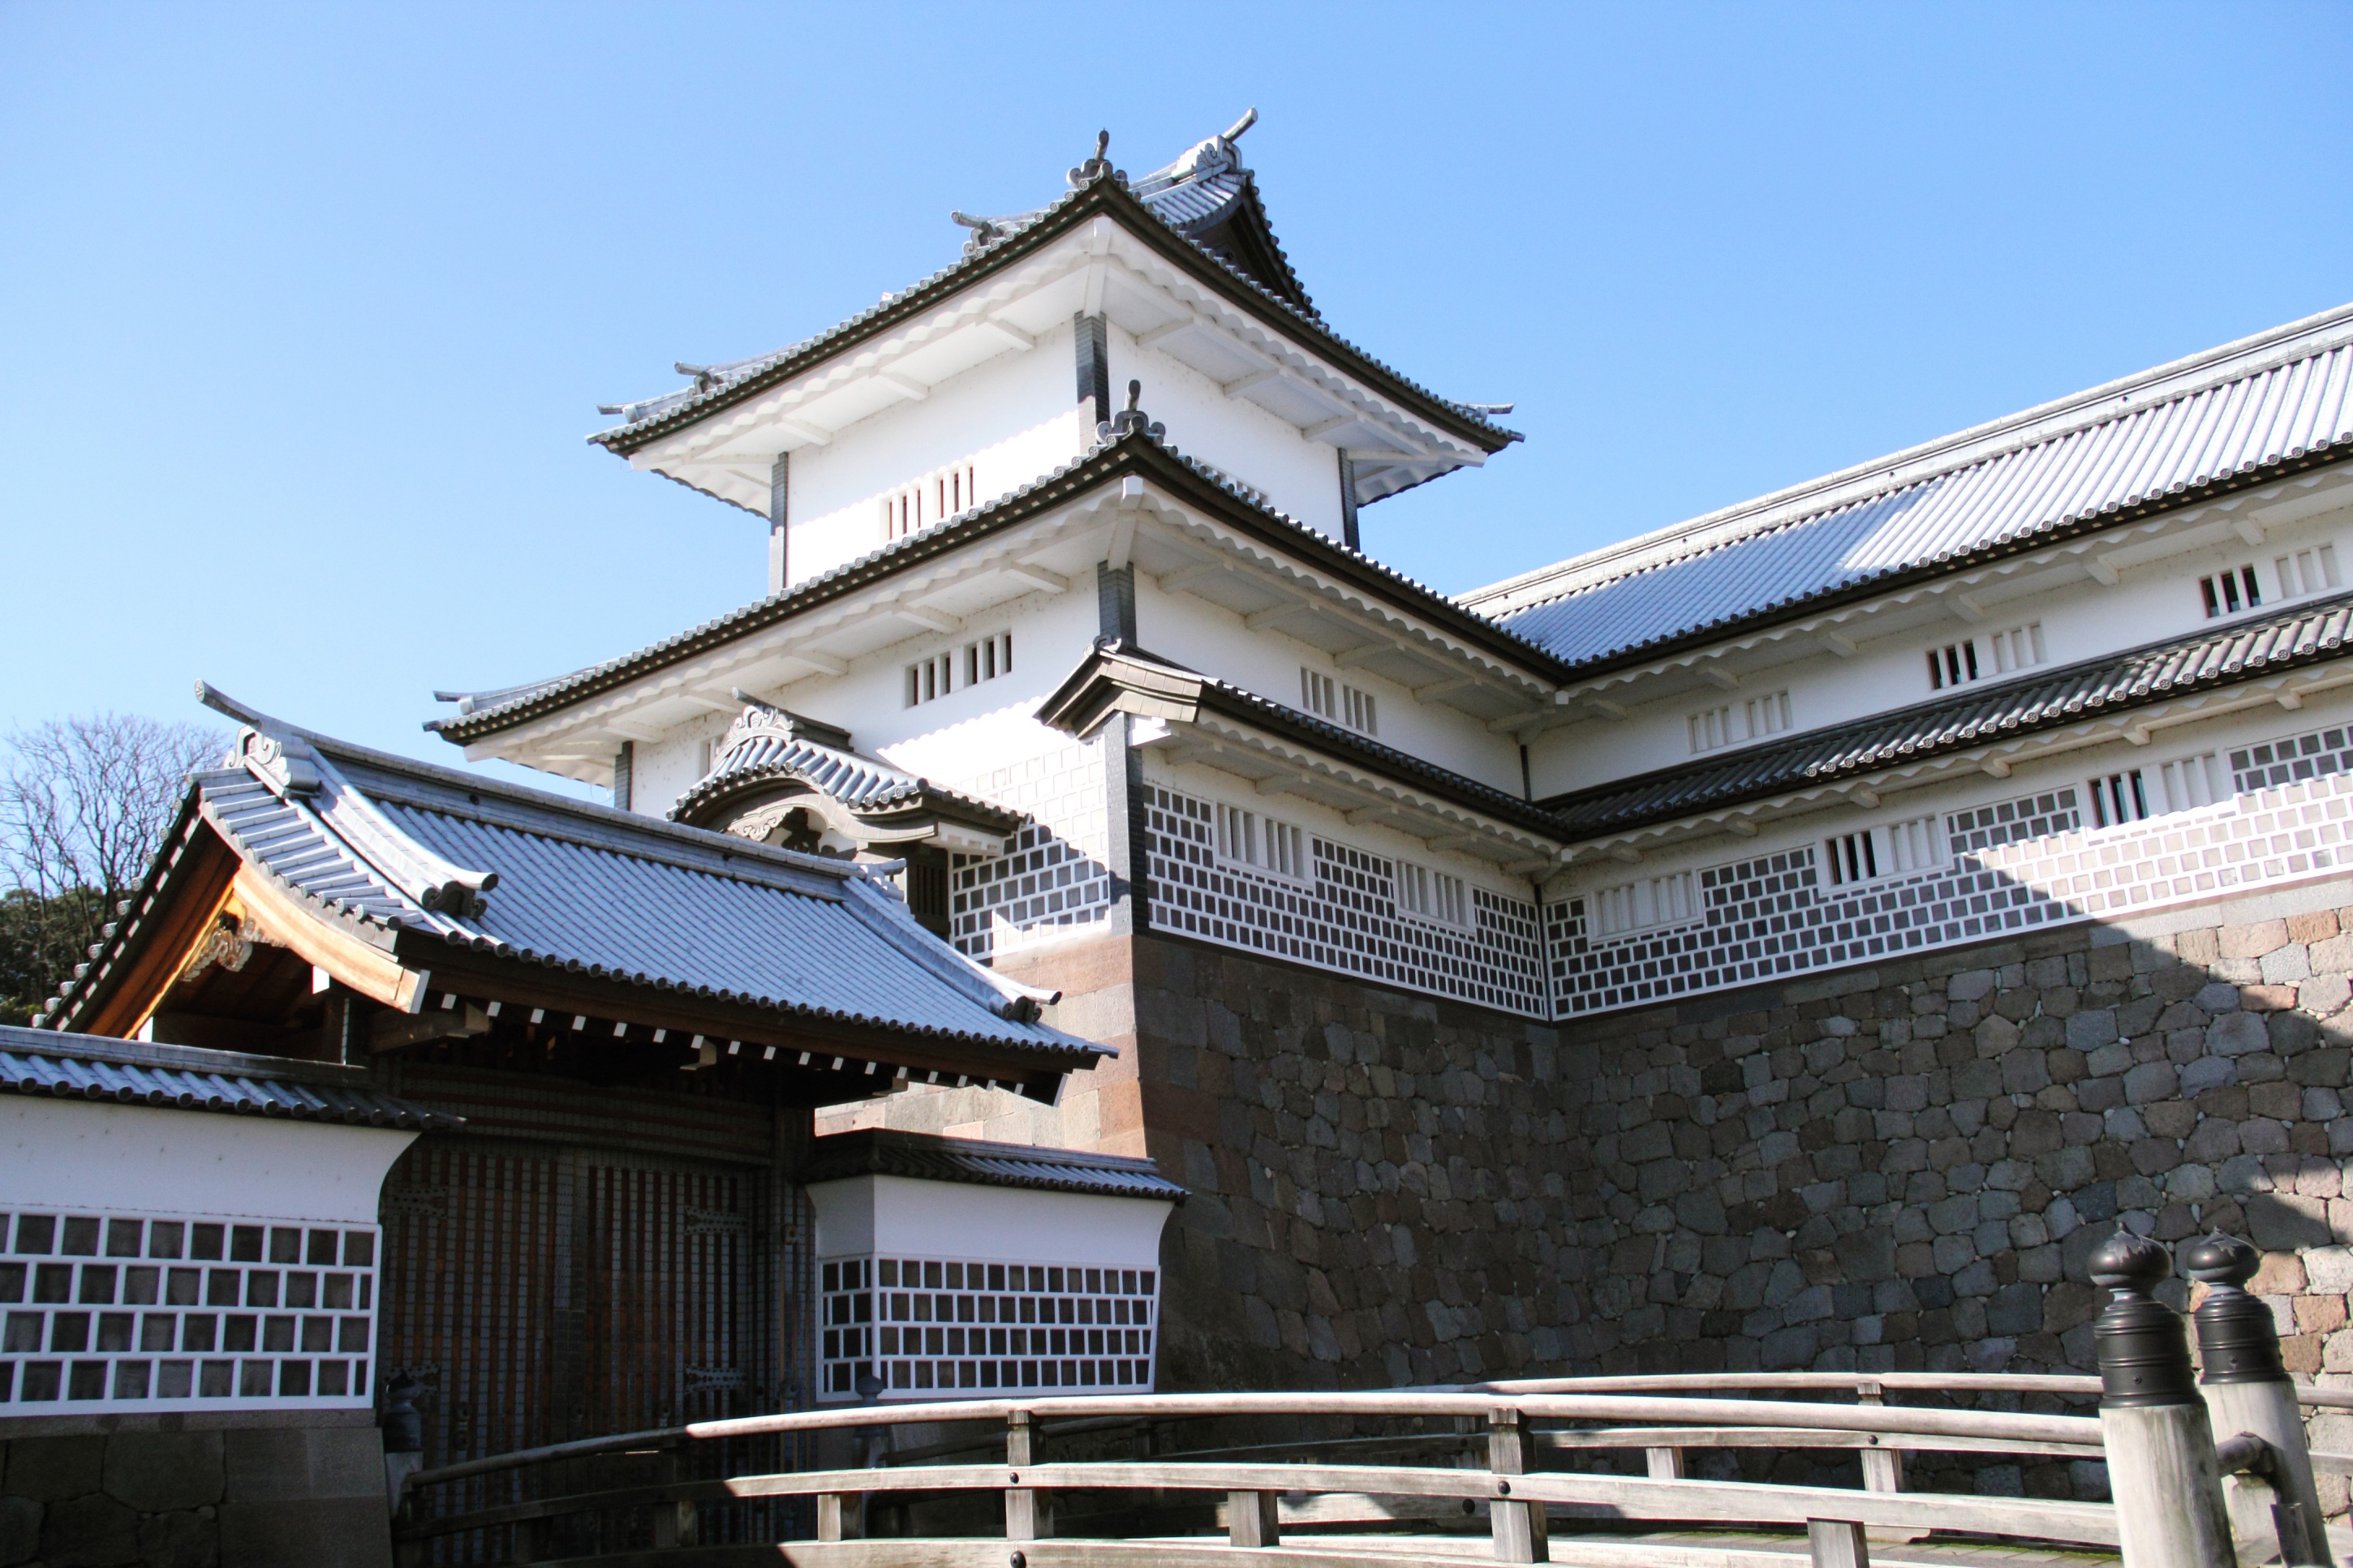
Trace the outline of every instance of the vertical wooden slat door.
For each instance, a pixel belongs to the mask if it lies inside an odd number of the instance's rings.
[[[577,1438],[775,1408],[778,1334],[774,1260],[766,1257],[770,1173],[764,1168],[701,1163],[520,1141],[425,1138],[406,1155],[385,1187],[385,1258],[380,1366],[386,1376],[406,1369],[424,1382],[425,1465],[430,1467]],[[446,1490],[444,1509],[483,1507],[512,1500],[513,1477]],[[505,1542],[448,1538],[436,1553],[445,1563],[502,1558]]]

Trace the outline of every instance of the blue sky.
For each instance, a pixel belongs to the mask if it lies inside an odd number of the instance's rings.
[[[1429,385],[1466,400],[1516,400],[1525,447],[1365,513],[1368,550],[1454,592],[2353,299],[2353,204],[2346,201],[2353,38],[2344,5],[1025,7],[67,5],[0,2],[0,521],[9,594],[0,619],[0,726],[105,707],[187,718],[196,676],[295,721],[390,749],[455,758],[418,729],[434,687],[503,685],[622,653],[759,595],[762,525],[583,445],[597,403],[666,390],[671,361],[738,358],[818,331],[958,254],[947,210],[1014,211],[1050,200],[1105,125],[1122,167],[1148,170],[1255,104],[1263,117],[1243,144],[1293,263],[1336,329]]]

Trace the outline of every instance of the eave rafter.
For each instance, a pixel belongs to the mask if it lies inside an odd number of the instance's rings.
[[[803,411],[836,394],[864,382],[880,382],[902,400],[928,397],[932,384],[901,366],[902,363],[964,331],[986,332],[999,352],[1022,352],[1036,346],[1034,336],[997,318],[1000,311],[1092,264],[1084,250],[1060,245],[1018,267],[978,282],[928,312],[854,352],[833,358],[757,397],[723,409],[629,455],[633,467],[668,471],[672,467],[744,460],[717,454],[750,432],[770,426],[793,439],[786,447],[828,444],[836,432]]]
[[[1356,424],[1378,430],[1403,449],[1386,454],[1408,460],[1472,466],[1483,464],[1484,453],[1412,416],[1289,342],[1145,249],[1115,247],[1099,264],[1130,285],[1172,303],[1181,315],[1137,336],[1138,346],[1154,347],[1194,332],[1216,336],[1222,350],[1252,368],[1220,385],[1227,396],[1240,396],[1277,380],[1324,409],[1324,417],[1303,429],[1303,437],[1317,440]]]

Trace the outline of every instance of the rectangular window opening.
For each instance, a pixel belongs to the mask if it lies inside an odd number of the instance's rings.
[[[2261,605],[2262,601],[2253,565],[2249,563],[2200,579],[2200,585],[2206,617],[2212,618],[2231,615]]]

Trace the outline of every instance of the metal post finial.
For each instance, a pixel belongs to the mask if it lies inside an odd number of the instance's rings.
[[[2090,1279],[2111,1291],[2109,1303],[2094,1323],[2094,1347],[2104,1386],[2103,1409],[2199,1404],[2193,1367],[2179,1317],[2149,1294],[2171,1271],[2171,1261],[2164,1247],[2151,1240],[2120,1229],[2094,1250],[2089,1260]]]

